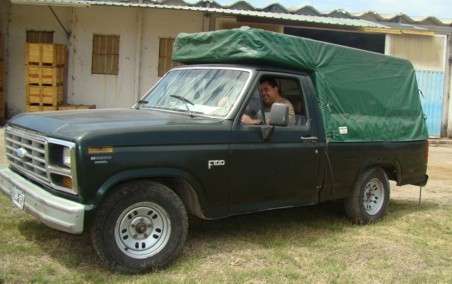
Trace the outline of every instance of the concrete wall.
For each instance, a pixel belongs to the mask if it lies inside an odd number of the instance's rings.
[[[449,66],[447,53],[448,51],[448,38],[444,35],[438,34],[433,36],[399,35],[387,35],[386,40],[386,53],[398,57],[410,60],[417,72],[418,84],[423,93],[421,100],[422,105],[427,118],[427,125],[429,130],[429,134],[433,137],[447,136],[449,107],[449,102],[447,87],[448,83],[447,79]]]
[[[143,26],[143,46],[142,51],[141,82],[140,90],[141,94],[147,91],[158,79],[158,65],[159,43],[159,38],[171,37],[175,38],[179,32],[199,32],[203,31],[203,18],[202,14],[189,12],[146,9],[144,13]]]
[[[407,59],[411,61],[416,69],[421,70],[440,71],[445,72],[446,52],[446,43],[447,39],[444,35],[426,36],[404,35],[387,35],[389,40],[387,50],[390,55]]]
[[[133,9],[125,9],[109,7],[90,7],[86,8],[74,8],[72,32],[69,59],[69,69],[70,79],[67,98],[69,103],[84,104],[94,104],[98,107],[117,107],[130,105],[134,100],[134,72],[137,61],[135,54],[137,35],[136,31],[137,27],[136,16],[137,10]],[[93,34],[116,35],[120,35],[119,62],[119,75],[91,74],[92,50],[92,46]]]
[[[54,43],[68,44],[68,38],[47,6],[34,6],[12,5],[10,11],[9,19],[10,19],[7,42],[9,43],[7,47],[8,51],[7,90],[6,102],[8,110],[8,115],[16,114],[25,110],[25,53],[26,31],[29,30],[54,31]],[[64,7],[55,7],[54,10],[61,20],[66,27],[71,27],[71,8]]]
[[[70,73],[72,80],[68,98],[69,103],[94,104],[99,108],[110,107],[129,107],[158,80],[157,70],[158,66],[159,42],[159,37],[176,37],[179,32],[197,32],[202,31],[202,15],[185,12],[147,9],[104,7],[75,8],[71,53]],[[95,33],[102,34],[114,34],[120,36],[119,75],[107,75],[91,74],[92,38]]]

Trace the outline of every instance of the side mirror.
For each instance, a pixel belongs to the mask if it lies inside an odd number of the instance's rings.
[[[289,115],[289,106],[285,104],[279,103],[273,103],[271,108],[270,117],[270,125],[277,126],[286,126],[288,125]]]

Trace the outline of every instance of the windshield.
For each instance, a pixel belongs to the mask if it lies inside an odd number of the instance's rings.
[[[168,72],[151,91],[150,93],[141,100],[141,107],[146,108],[154,108],[202,114],[212,116],[224,117],[232,108],[236,102],[250,75],[248,71],[228,69],[178,69]]]

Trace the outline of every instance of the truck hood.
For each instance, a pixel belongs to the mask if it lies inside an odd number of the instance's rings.
[[[177,113],[154,110],[116,109],[99,109],[97,110],[85,110],[54,112],[28,113],[17,115],[9,121],[8,125],[21,127],[50,137],[79,142],[83,141],[91,145],[123,145],[130,146],[134,145],[169,144],[187,143],[187,139],[190,143],[198,142],[193,137],[202,138],[194,133],[199,132],[213,134],[218,131],[224,133],[228,128],[228,122],[220,119],[202,117],[198,116],[191,117],[184,113]],[[203,139],[209,136],[201,135]],[[216,142],[203,140],[203,142]]]

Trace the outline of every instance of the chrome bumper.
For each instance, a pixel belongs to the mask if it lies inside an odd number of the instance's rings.
[[[2,192],[11,199],[13,192],[18,190],[23,196],[23,210],[29,213],[51,228],[62,231],[74,234],[79,234],[83,232],[85,210],[88,209],[85,205],[56,196],[46,191],[37,185],[29,181],[20,175],[7,168],[3,167],[0,170],[0,192]]]

